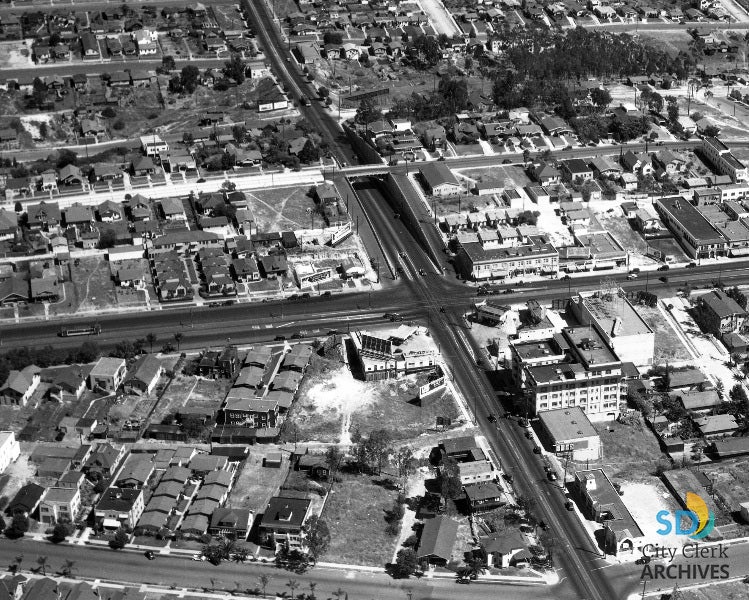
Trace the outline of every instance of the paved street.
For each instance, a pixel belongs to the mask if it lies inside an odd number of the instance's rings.
[[[489,595],[520,600],[551,599],[573,600],[576,596],[570,593],[568,586],[529,586],[483,585],[459,586],[449,579],[394,580],[383,573],[366,573],[360,571],[316,568],[301,575],[256,563],[238,564],[225,562],[217,567],[205,562],[198,563],[182,557],[160,556],[153,562],[148,561],[139,551],[116,551],[77,546],[44,544],[22,539],[13,541],[3,539],[0,545],[0,565],[12,565],[19,554],[23,554],[22,569],[36,568],[36,558],[42,554],[48,558],[50,572],[59,570],[66,559],[75,561],[73,575],[108,582],[128,582],[200,590],[214,586],[217,591],[259,587],[257,578],[262,573],[272,577],[268,589],[269,595],[288,591],[284,583],[293,578],[300,582],[300,591],[307,587],[309,582],[317,583],[316,593],[319,598],[329,598],[339,587],[348,593],[350,600],[407,600],[407,590],[413,592],[413,599],[450,600],[457,597],[467,600],[484,600]]]

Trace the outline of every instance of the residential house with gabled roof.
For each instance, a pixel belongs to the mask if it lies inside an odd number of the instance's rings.
[[[117,469],[117,467],[126,454],[126,450],[124,446],[118,448],[108,443],[96,445],[90,455],[83,465],[81,469],[83,473],[97,472],[101,473],[105,478],[111,477]]]
[[[68,164],[58,171],[58,182],[65,185],[81,185],[85,180],[80,168],[73,164]]]
[[[252,512],[246,509],[225,507],[215,509],[212,514],[208,530],[211,535],[216,535],[227,536],[237,540],[245,540],[252,524]]]
[[[178,198],[168,197],[160,200],[161,211],[167,221],[172,221],[185,222],[187,218],[184,207],[181,200]]]
[[[121,204],[115,202],[110,200],[106,200],[97,206],[97,210],[98,216],[100,221],[108,223],[117,222],[121,222],[124,218],[124,212]]]
[[[451,518],[444,515],[439,515],[433,518],[425,520],[416,553],[418,561],[426,568],[432,565],[445,566],[450,560],[458,529],[458,522]]]
[[[40,382],[40,368],[34,365],[30,365],[21,370],[11,370],[5,382],[0,387],[0,404],[5,405],[26,406],[29,399],[36,390]]]
[[[46,394],[49,399],[59,402],[63,402],[80,399],[86,388],[87,378],[89,367],[80,365],[67,365],[63,367],[55,367],[44,369],[40,372],[41,381],[48,384],[48,388]]]
[[[76,203],[64,210],[64,217],[66,226],[75,228],[79,231],[85,231],[90,229],[94,222],[94,214],[92,208],[89,206]]]
[[[732,332],[737,332],[743,329],[749,315],[737,302],[722,290],[715,289],[699,297],[698,304],[703,309],[700,314],[701,326],[708,332],[718,336]]]
[[[0,306],[9,306],[21,302],[27,302],[29,299],[29,282],[19,276],[12,276],[0,281]]]
[[[543,186],[551,184],[556,184],[561,182],[561,174],[559,170],[551,164],[542,161],[536,165],[533,165],[532,170],[533,177]]]
[[[7,240],[13,240],[19,232],[18,221],[18,217],[15,212],[11,212],[3,208],[0,211],[0,241]]]
[[[5,510],[8,515],[22,514],[29,516],[33,516],[36,512],[43,496],[47,489],[35,483],[28,483],[21,487],[13,498],[8,504]]]
[[[138,358],[131,368],[127,377],[124,382],[124,387],[126,391],[141,395],[147,395],[152,392],[164,370],[160,360],[155,355],[149,354],[145,354]]]
[[[132,174],[137,177],[142,177],[156,173],[156,166],[150,156],[141,156],[134,159],[131,164]]]
[[[115,486],[123,488],[143,488],[151,478],[155,471],[155,466],[153,460],[153,456],[149,454],[130,454],[117,474],[114,483]]]

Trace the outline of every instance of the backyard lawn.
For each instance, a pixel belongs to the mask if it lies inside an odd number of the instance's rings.
[[[364,475],[342,474],[342,481],[334,486],[325,506],[322,517],[328,525],[331,535],[330,547],[321,561],[376,566],[383,566],[391,561],[396,539],[386,534],[387,524],[385,520],[386,511],[391,509],[398,493],[388,483],[389,479]]]

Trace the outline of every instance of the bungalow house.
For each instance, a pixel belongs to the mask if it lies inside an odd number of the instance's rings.
[[[487,566],[495,568],[507,568],[513,566],[522,560],[527,560],[526,555],[526,545],[520,532],[515,529],[507,529],[503,531],[491,534],[480,538],[480,543],[487,556]]]
[[[159,360],[155,355],[145,354],[138,358],[138,359],[131,368],[127,377],[124,382],[124,389],[130,393],[141,395],[147,395],[152,392],[164,370],[163,366]]]
[[[436,125],[425,130],[424,139],[424,144],[430,151],[434,151],[439,148],[444,148],[446,141],[446,129],[441,125]]]
[[[299,456],[295,464],[295,469],[299,471],[306,472],[312,478],[318,480],[327,480],[330,473],[330,468],[326,463],[324,457],[320,455],[305,454]]]
[[[26,516],[33,516],[36,512],[47,489],[35,483],[28,483],[20,488],[14,497],[7,505],[5,512],[10,515],[22,514]]]
[[[80,185],[86,180],[80,170],[76,165],[66,165],[57,172],[57,180],[64,185]]]
[[[107,163],[96,163],[93,167],[93,176],[96,181],[114,181],[123,178],[123,173],[116,165]]]
[[[156,173],[156,166],[150,156],[142,156],[133,160],[131,164],[131,170],[134,176],[138,177],[142,177]]]
[[[90,229],[94,222],[94,215],[92,207],[76,203],[64,210],[64,216],[66,227],[74,227],[78,232],[90,230]]]
[[[63,402],[80,399],[86,388],[86,382],[87,378],[84,368],[79,365],[69,365],[69,366],[46,369],[41,372],[40,376],[42,381],[48,384],[47,397],[51,400],[59,402]]]
[[[217,508],[213,511],[208,528],[209,534],[215,536],[219,535],[231,538],[237,540],[245,540],[252,525],[252,513],[247,509],[224,507],[222,508]]]
[[[97,211],[99,220],[106,223],[121,222],[124,218],[124,212],[122,206],[118,203],[109,200],[107,200],[97,206]]]
[[[11,370],[6,380],[0,387],[0,404],[5,405],[26,406],[29,399],[36,390],[40,382],[40,369],[34,365],[30,365],[21,370]]]
[[[13,240],[18,232],[19,231],[18,224],[18,218],[17,213],[6,210],[3,207],[0,211],[0,241],[9,240]]]
[[[87,474],[94,472],[100,473],[103,477],[108,478],[112,476],[127,452],[125,446],[117,447],[107,443],[100,444],[92,449],[90,454],[81,467],[81,471]]]
[[[500,487],[495,482],[481,482],[469,484],[464,486],[464,492],[469,508],[472,513],[476,513],[491,510],[505,504],[504,496]]]
[[[450,560],[453,546],[457,536],[458,522],[451,518],[443,515],[426,520],[423,527],[416,554],[419,562],[425,569],[432,565],[445,566]]]
[[[595,174],[600,177],[606,177],[617,176],[622,173],[622,167],[615,162],[605,157],[595,157],[590,163]]]
[[[534,178],[543,186],[561,183],[561,173],[556,167],[543,161],[540,162],[540,163],[531,167],[531,171]]]
[[[141,195],[137,194],[129,200],[127,204],[130,214],[130,218],[134,221],[149,221],[151,218],[151,208],[150,201]]]
[[[420,168],[420,172],[423,183],[427,193],[438,197],[449,196],[458,194],[462,191],[462,187],[450,169],[443,163],[431,162]]]
[[[114,484],[116,487],[127,488],[143,488],[150,479],[155,471],[154,463],[150,454],[130,454],[117,474]]]
[[[83,59],[98,59],[100,56],[100,50],[98,42],[94,34],[87,32],[83,32],[80,37]]]
[[[187,218],[184,207],[181,200],[177,198],[168,197],[161,200],[160,203],[162,213],[167,221],[175,221],[186,222]]]

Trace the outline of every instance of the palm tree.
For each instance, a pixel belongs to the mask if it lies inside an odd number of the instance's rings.
[[[146,342],[149,343],[150,347],[151,353],[153,352],[153,346],[157,341],[157,337],[153,332],[149,332],[146,337]]]
[[[39,568],[42,572],[43,576],[46,576],[46,569],[49,565],[48,561],[48,557],[42,555],[37,558],[37,563],[39,566]]]
[[[286,585],[291,591],[291,597],[294,598],[295,596],[295,590],[299,587],[299,583],[294,579],[289,579],[289,580],[286,584]]]
[[[184,333],[178,332],[174,334],[174,339],[177,345],[177,352],[181,351],[180,350],[180,344],[184,337]]]
[[[222,558],[227,560],[231,558],[231,554],[234,552],[236,545],[236,541],[232,539],[228,538],[222,538],[219,544],[221,554]]]
[[[311,582],[309,583],[310,593],[308,597],[308,600],[316,600],[315,590],[317,583],[315,582]]]
[[[61,569],[60,572],[63,577],[72,577],[72,573],[74,569],[75,561],[70,560],[66,559],[64,564]]]
[[[263,574],[258,577],[258,579],[263,591],[263,596],[265,599],[266,595],[266,591],[267,587],[270,582],[270,578],[267,574]]]

